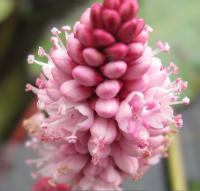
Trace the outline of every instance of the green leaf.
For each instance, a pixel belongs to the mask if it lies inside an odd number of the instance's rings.
[[[0,23],[10,15],[14,9],[15,4],[14,1],[15,0],[0,0]]]

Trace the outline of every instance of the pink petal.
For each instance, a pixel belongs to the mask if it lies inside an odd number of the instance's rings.
[[[130,66],[126,73],[124,74],[123,79],[126,80],[133,80],[139,78],[146,73],[149,68],[151,64],[151,60],[144,60],[143,62]]]
[[[76,27],[76,33],[77,37],[82,44],[86,47],[92,47],[93,45],[93,41],[91,33],[92,33],[92,29],[89,28],[82,24],[78,24]]]
[[[143,30],[134,40],[133,42],[135,42],[139,43],[144,44],[148,41],[149,37],[149,33],[147,31]]]
[[[56,89],[47,89],[46,91],[48,96],[54,101],[56,101],[60,99],[62,97],[61,92]]]
[[[126,63],[127,62],[130,62],[137,59],[142,56],[143,52],[144,52],[144,48],[145,48],[143,44],[139,43],[133,43],[129,45],[129,49],[127,54],[125,58]]]
[[[79,104],[81,105],[77,105],[76,108],[82,115],[86,117],[86,118],[87,119],[82,122],[77,125],[83,129],[88,129],[92,126],[94,121],[94,117],[93,110],[86,104]]]
[[[120,28],[117,33],[117,37],[123,42],[128,43],[130,43],[133,38],[135,32],[137,27],[137,20],[135,19],[128,21],[123,24]]]
[[[57,83],[58,87],[59,87],[65,82],[69,80],[73,80],[72,79],[71,75],[65,74],[60,70],[55,67],[52,69],[52,75],[54,79]],[[49,83],[48,84],[49,86]]]
[[[61,87],[60,89],[62,94],[68,99],[75,101],[80,101],[84,100],[88,98],[92,95],[92,90],[90,88],[86,87],[85,87],[81,85],[76,81],[75,80],[72,80],[65,82]]]
[[[96,28],[101,28],[102,26],[101,14],[102,12],[102,4],[100,3],[96,3],[92,5],[91,8],[91,12],[90,16],[92,23],[93,27]]]
[[[116,115],[116,119],[118,123],[119,127],[123,132],[127,132],[128,134],[128,122],[131,118],[132,117],[132,113],[131,109],[129,105],[126,101],[124,101],[120,104],[118,112]]]
[[[118,101],[115,99],[107,99],[109,100],[98,99],[95,106],[95,110],[99,116],[106,118],[110,118],[114,116],[115,116],[115,115],[118,111],[119,105]]]
[[[146,149],[143,149],[139,148],[136,144],[132,143],[126,139],[124,138],[122,138],[119,143],[120,143],[120,145],[123,151],[127,153],[128,155],[136,157],[140,157],[144,154],[145,150]]]
[[[76,81],[85,86],[95,86],[101,82],[103,80],[99,73],[94,69],[88,66],[84,66],[78,65],[80,66],[77,66],[73,69],[72,74],[73,77]]]
[[[134,91],[138,91],[143,92],[147,89],[149,83],[149,79],[148,75],[144,74],[146,75],[144,75],[140,78],[134,80],[128,81],[127,80],[125,84],[124,82],[124,87],[129,93]]]
[[[109,165],[105,170],[101,172],[100,176],[102,179],[103,180],[109,183],[114,185],[118,185],[121,184],[122,180],[122,178],[118,170],[113,167],[113,165]]]
[[[115,39],[110,33],[105,31],[106,30],[99,29],[95,29],[97,30],[94,30],[93,34],[94,42],[95,46],[99,47],[103,47],[112,45],[115,41]]]
[[[105,0],[103,4],[103,8],[106,9],[118,9],[120,5],[120,0]]]
[[[67,51],[70,56],[76,63],[80,64],[84,64],[84,60],[82,55],[83,47],[79,41],[80,40],[76,39],[73,35],[70,35],[67,42]]]
[[[129,155],[124,152],[121,152],[120,156],[118,157],[114,157],[114,160],[116,164],[120,169],[126,173],[131,174],[129,175],[134,175],[137,171],[139,166],[137,158],[129,156]]]
[[[69,170],[73,170],[73,172],[79,172],[86,164],[88,160],[89,159],[87,155],[83,155],[75,154],[76,155],[72,155],[66,156],[66,157],[65,161],[67,165]]]
[[[119,92],[121,88],[121,83],[119,81],[115,80],[109,80],[105,81],[97,86],[96,91],[96,93],[100,98],[105,99],[110,99],[115,97]]]
[[[90,19],[91,9],[89,8],[85,10],[83,14],[82,14],[80,19],[80,23],[85,25],[89,27],[92,27],[91,18]]]
[[[102,19],[104,28],[108,31],[112,33],[115,33],[120,26],[121,22],[121,20],[120,15],[116,11],[108,9],[104,9],[106,10],[103,10],[102,15]]]
[[[125,1],[121,6],[119,11],[120,11],[121,16],[124,22],[125,21],[129,20],[131,19],[135,17],[136,17],[136,16],[138,12],[138,7],[139,9],[138,5],[137,0],[133,0],[135,1]]]
[[[96,67],[98,66],[102,66],[100,65],[104,64],[105,60],[105,56],[100,52],[97,50],[93,48],[88,48],[84,49],[83,53],[83,57],[86,63],[90,66]]]
[[[168,75],[166,71],[164,70],[159,72],[158,72],[151,76],[148,88],[157,87],[158,87],[162,86],[166,79],[167,79]]]
[[[94,123],[90,130],[91,134],[93,138],[99,138],[103,140],[106,144],[110,144],[115,140],[117,132],[116,129],[116,125],[114,121],[109,119],[110,120],[102,118],[98,117],[99,118],[96,118]]]
[[[116,79],[120,77],[126,72],[127,68],[127,64],[125,62],[121,61],[116,61],[114,62],[110,62],[105,65],[100,69],[105,76],[111,79]]]
[[[66,50],[60,49],[56,49],[50,52],[52,53],[50,54],[51,58],[53,61],[53,62],[63,73],[68,74],[70,75],[72,71],[73,67],[74,69],[75,64],[69,57],[67,54]]]

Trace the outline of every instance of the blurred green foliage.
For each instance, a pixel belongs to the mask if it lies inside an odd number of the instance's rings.
[[[189,185],[189,190],[192,191],[200,191],[200,182],[196,182],[198,181],[194,182],[190,182]]]
[[[140,15],[145,18],[146,22],[155,29],[151,37],[151,45],[155,45],[157,40],[167,41],[171,46],[171,52],[167,55],[161,56],[165,63],[174,62],[179,66],[180,70],[180,75],[185,80],[189,81],[189,87],[187,91],[185,91],[185,95],[195,98],[199,94],[200,90],[200,83],[199,79],[200,65],[199,43],[200,25],[200,0],[194,0],[190,1],[186,0],[148,0],[144,0],[142,6],[140,10]]]
[[[14,9],[15,5],[15,1],[13,0],[0,0],[0,23],[10,15]]]

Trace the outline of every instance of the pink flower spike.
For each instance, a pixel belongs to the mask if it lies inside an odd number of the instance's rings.
[[[162,52],[169,52],[170,48],[168,44],[158,41],[155,51],[150,46],[150,34],[154,30],[138,15],[139,7],[138,0],[103,0],[92,5],[85,10],[78,21],[72,27],[64,26],[59,31],[56,27],[51,30],[52,34],[50,51],[46,52],[41,46],[38,50],[38,55],[48,59],[37,60],[33,55],[29,55],[27,59],[28,63],[40,65],[42,70],[34,85],[26,84],[26,91],[31,91],[36,95],[38,112],[24,122],[24,126],[30,137],[25,146],[39,153],[38,159],[26,160],[26,164],[33,166],[38,170],[32,176],[40,180],[35,184],[33,191],[67,191],[66,183],[72,184],[71,190],[112,190],[121,191],[120,185],[128,178],[136,180],[140,179],[150,167],[157,164],[162,158],[167,156],[167,152],[170,142],[168,137],[178,132],[183,125],[182,115],[176,114],[173,107],[177,104],[188,105],[191,100],[187,97],[182,98],[181,94],[188,86],[188,82],[176,77],[179,69],[173,62],[166,67],[157,55]]]

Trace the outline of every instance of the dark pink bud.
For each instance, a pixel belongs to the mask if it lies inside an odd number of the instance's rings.
[[[105,99],[110,99],[115,97],[119,92],[121,88],[121,83],[119,81],[115,80],[109,80],[105,81],[97,86],[96,91],[96,93],[100,98]]]
[[[62,94],[68,99],[78,102],[76,101],[82,101],[88,98],[92,95],[92,89],[91,89],[88,87],[83,86],[79,84],[76,80],[72,80],[65,82],[61,87],[60,89]]]
[[[144,51],[144,45],[140,43],[133,43],[129,45],[129,49],[127,54],[125,58],[126,63],[127,62],[130,62],[137,59],[142,56],[142,55]]]
[[[88,48],[84,49],[83,53],[83,57],[86,63],[90,66],[92,66],[97,67],[102,65],[103,63],[104,65],[105,60],[105,56],[100,52],[97,50],[93,48]]]
[[[112,46],[105,49],[104,51],[106,54],[108,59],[111,60],[122,60],[126,55],[128,51],[128,47],[125,44],[121,43],[117,43],[113,45]]]
[[[125,62],[121,61],[117,61],[113,62],[110,62],[105,65],[101,68],[102,73],[107,77],[111,79],[115,79],[120,77],[126,72],[127,68],[127,64]]]
[[[115,42],[115,38],[109,33],[105,31],[100,29],[96,29],[95,31],[94,29],[93,36],[94,44],[98,47],[103,47],[108,46],[114,43]]]
[[[119,27],[121,23],[121,19],[120,16],[116,11],[107,9],[105,10],[103,10],[102,15],[102,19],[104,28],[108,31],[110,32],[115,33]]]
[[[107,99],[109,100],[98,99],[95,106],[95,110],[98,114],[100,117],[107,118],[111,118],[116,115],[117,111],[118,111],[119,105],[118,101],[115,99]]]
[[[137,20],[135,19],[128,21],[121,26],[117,34],[117,37],[122,41],[126,43],[132,42],[130,41],[132,40],[137,27]]]
[[[144,19],[138,19],[137,22],[137,26],[134,34],[134,38],[138,36],[142,31],[144,28],[145,24]]]
[[[148,41],[149,37],[149,36],[148,32],[143,30],[134,40],[133,42],[136,42],[144,44]]]
[[[141,62],[136,63],[138,64],[131,65],[123,77],[124,80],[133,80],[139,78],[146,73],[149,68],[151,64],[151,60],[145,60]]]
[[[120,0],[104,0],[103,7],[103,8],[108,9],[119,9],[120,5]]]
[[[74,68],[75,64],[67,54],[66,50],[62,49],[53,49],[55,50],[51,51],[50,55],[53,62],[59,70],[60,69],[63,73],[67,74],[70,74],[70,76],[73,68]]]
[[[94,28],[102,28],[102,22],[101,18],[102,6],[100,3],[96,3],[92,5],[91,10],[90,16],[92,24]]]
[[[78,24],[76,27],[76,33],[77,37],[82,44],[87,47],[89,47],[93,46],[93,41],[91,33],[92,35],[92,29],[89,28],[82,24]]]
[[[79,65],[80,66],[77,66],[73,69],[72,74],[73,78],[79,82],[81,84],[87,86],[95,86],[100,83],[103,79],[102,78],[96,70],[92,68],[87,66],[83,66]]]
[[[80,64],[84,64],[84,60],[82,56],[82,53],[83,47],[79,41],[79,40],[73,37],[73,35],[70,35],[68,39],[67,45],[68,49],[67,48],[69,56],[77,63]]]
[[[120,8],[120,11],[119,9],[121,16],[122,20],[125,21],[129,20],[137,16],[139,7],[138,4],[137,0],[133,0],[131,1],[124,1]]]

